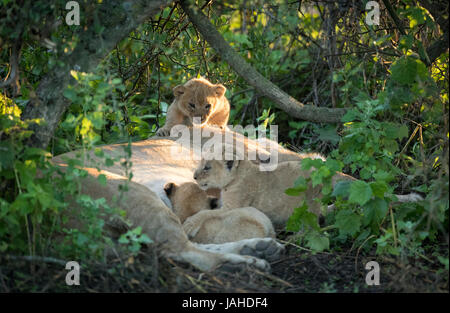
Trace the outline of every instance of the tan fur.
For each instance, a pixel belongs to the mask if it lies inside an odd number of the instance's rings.
[[[253,207],[239,208],[230,210],[214,209],[211,208],[211,203],[213,199],[195,183],[189,182],[179,185],[172,183],[168,183],[165,188],[171,201],[175,213],[180,219],[183,224],[183,228],[190,240],[199,243],[213,243],[217,244],[236,241],[251,238],[275,237],[275,233],[271,222],[267,216]]]
[[[198,117],[202,125],[206,124],[221,127],[225,127],[228,121],[230,109],[229,103],[225,96],[226,88],[220,84],[213,84],[203,78],[196,78],[190,80],[183,85],[176,86],[173,90],[175,98],[173,102],[169,107],[167,112],[165,125],[157,131],[157,136],[168,136],[173,126],[180,124],[188,126],[192,126],[194,117]]]
[[[222,209],[230,209],[248,206],[253,206],[267,215],[276,227],[284,225],[293,212],[294,208],[298,207],[304,200],[307,204],[309,211],[314,213],[318,216],[323,213],[320,202],[316,200],[321,198],[321,185],[313,187],[310,183],[307,191],[299,196],[289,196],[285,194],[285,190],[294,186],[295,181],[301,176],[305,178],[309,177],[313,169],[307,171],[301,170],[301,159],[308,158],[324,158],[317,154],[298,154],[300,161],[292,161],[280,162],[274,171],[261,171],[257,162],[246,159],[226,161],[223,154],[223,160],[212,160],[202,159],[193,176],[201,188],[221,188]],[[333,187],[339,180],[357,180],[352,177],[338,171],[332,178]],[[400,201],[418,201],[422,199],[418,194],[411,194],[407,196],[398,196]],[[327,208],[332,209],[333,205]]]
[[[222,161],[220,160],[202,160],[194,175],[201,188],[222,188],[222,209],[230,209],[247,206],[252,206],[258,209],[267,215],[276,227],[283,226],[293,212],[293,209],[301,204],[304,199],[307,203],[310,211],[318,215],[321,213],[320,204],[312,199],[320,196],[320,186],[310,187],[309,191],[305,193],[306,198],[302,196],[296,197],[286,195],[285,190],[293,186],[296,179],[300,176],[309,177],[311,171],[303,171],[299,161],[280,162],[274,171],[261,171],[258,165],[251,161],[247,160]],[[205,171],[205,167],[211,169]]]
[[[208,196],[207,192],[203,190],[194,182],[188,182],[177,185],[176,183],[170,182],[165,185],[164,188],[169,199],[172,205],[172,210],[178,217],[182,224],[189,217],[203,210],[209,210],[213,209],[212,204],[214,200],[218,201],[218,199],[213,197]]]
[[[183,229],[179,219],[169,208],[170,202],[167,198],[164,191],[164,185],[169,182],[181,183],[193,181],[193,173],[199,162],[192,158],[192,151],[186,150],[186,160],[174,159],[171,153],[172,148],[180,149],[183,144],[192,145],[192,137],[186,142],[178,142],[173,138],[151,138],[147,140],[131,143],[132,154],[131,158],[133,178],[123,200],[117,204],[119,208],[126,211],[131,228],[141,226],[144,233],[160,245],[163,254],[176,260],[189,263],[201,270],[209,271],[223,265],[237,266],[251,264],[266,271],[269,266],[264,260],[239,254],[243,246],[251,244],[255,246],[260,242],[270,243],[279,250],[279,245],[270,238],[241,241],[220,245],[208,245],[207,247],[190,242]],[[85,179],[81,180],[82,191],[94,199],[105,198],[110,206],[115,206],[113,200],[119,193],[118,186],[127,182],[125,169],[120,165],[127,144],[115,144],[100,147],[109,158],[117,159],[113,166],[105,166],[103,158],[99,158],[92,151],[85,154],[78,150],[54,157],[52,161],[64,168],[68,165],[67,159],[78,159],[85,160],[83,168],[87,170],[90,175]],[[243,141],[246,150],[256,151],[264,148],[254,141],[234,134],[230,134],[237,141]],[[279,160],[298,160],[298,155],[279,146],[278,154]],[[202,146],[215,134],[223,134],[228,131],[213,127],[209,130],[211,136],[203,137],[201,142]],[[96,178],[101,174],[107,175],[107,186],[102,186]],[[111,228],[123,232],[124,225],[112,223]],[[194,126],[190,134],[199,127]]]
[[[244,207],[227,210],[223,209],[207,210],[201,211],[188,218],[183,224],[183,228],[190,240],[200,243],[213,243],[218,244],[243,240],[253,238],[275,237],[275,232],[272,224],[270,220],[265,214],[253,207]]]

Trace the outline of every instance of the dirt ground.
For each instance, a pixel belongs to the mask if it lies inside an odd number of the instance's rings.
[[[350,293],[361,292],[366,293],[395,292],[449,292],[448,273],[438,261],[432,257],[403,260],[387,257],[358,256],[348,253],[313,253],[288,244],[284,256],[271,264],[271,273],[264,273],[251,268],[235,273],[219,271],[212,273],[202,273],[189,266],[159,257],[153,250],[148,249],[135,258],[122,259],[114,258],[99,263],[81,264],[80,286],[66,286],[65,277],[68,272],[63,265],[51,259],[35,261],[17,258],[13,259],[0,256],[0,292],[234,292],[249,292],[328,293],[341,292]],[[365,277],[368,272],[364,267],[367,261],[376,260],[380,265],[380,286],[366,286]]]

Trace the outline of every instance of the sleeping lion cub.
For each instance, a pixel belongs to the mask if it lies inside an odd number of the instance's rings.
[[[194,117],[199,119],[202,125],[207,124],[222,127],[226,126],[229,117],[230,107],[229,103],[225,96],[226,88],[220,84],[213,84],[203,78],[196,78],[190,80],[183,85],[176,86],[173,90],[175,98],[173,102],[169,107],[167,112],[165,125],[156,132],[157,136],[169,136],[173,126],[180,124],[188,126],[192,126]]]
[[[244,239],[270,237],[275,237],[275,233],[272,224],[267,216],[258,210],[252,207],[238,208],[230,210],[215,209],[218,204],[218,199],[214,197],[210,196],[195,183],[191,182],[183,183],[179,185],[171,182],[164,186],[165,191],[172,204],[174,212],[180,219],[183,224],[183,229],[191,240],[198,243],[211,243],[218,244],[237,241]]]

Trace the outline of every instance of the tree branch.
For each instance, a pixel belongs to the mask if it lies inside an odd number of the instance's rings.
[[[419,0],[420,5],[427,9],[444,32],[444,34],[425,51],[428,57],[421,57],[422,61],[428,66],[429,66],[443,53],[447,50],[449,46],[448,31],[448,19],[443,18],[438,12],[438,8],[434,6],[427,0]],[[391,17],[402,35],[407,35],[401,21],[397,15],[389,0],[382,0]]]
[[[397,15],[389,0],[383,0],[383,2],[390,15],[398,29],[402,35],[406,35],[406,33],[401,21]]]
[[[449,35],[448,28],[441,37],[430,46],[428,47],[426,51],[430,61],[430,65],[443,53],[449,49]]]
[[[17,81],[18,81],[19,65],[20,54],[22,45],[22,36],[20,31],[18,38],[14,43],[11,49],[10,64],[9,62],[10,67],[10,71],[9,76],[6,77],[4,81],[0,82],[0,88],[3,88],[8,86]]]
[[[146,19],[158,12],[164,7],[173,2],[168,0],[139,0],[131,1],[111,0],[102,2],[96,9],[97,20],[95,22],[101,24],[94,27],[93,22],[88,25],[81,25],[75,30],[79,32],[79,39],[76,47],[70,55],[65,55],[59,58],[58,63],[63,65],[52,70],[42,79],[36,91],[36,97],[30,100],[22,115],[22,119],[31,119],[40,118],[44,119],[45,123],[29,127],[34,131],[29,143],[30,146],[45,148],[48,144],[63,114],[71,103],[63,97],[63,92],[69,83],[74,82],[69,71],[74,70],[86,72],[92,72],[106,55],[124,38],[134,29]],[[96,32],[101,27],[105,27],[101,33]]]
[[[237,53],[231,47],[223,38],[214,26],[210,22],[206,16],[195,7],[185,1],[181,1],[181,6],[191,21],[205,39],[238,74],[243,77],[246,81],[258,91],[258,94],[263,95],[275,102],[283,111],[294,117],[305,120],[315,122],[339,123],[346,110],[340,108],[334,109],[305,105],[293,98],[263,76],[256,70]]]
[[[449,3],[445,1],[441,2],[442,1],[436,1],[422,0],[418,0],[419,4],[424,8],[428,10],[431,15],[434,19],[436,23],[440,26],[442,31],[446,32],[448,29],[449,24],[448,21],[448,16],[447,14],[447,18],[445,18],[445,14],[441,14],[444,12],[448,12],[448,9]]]

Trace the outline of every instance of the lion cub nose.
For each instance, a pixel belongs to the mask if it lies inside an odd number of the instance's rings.
[[[198,177],[196,173],[195,172],[193,177],[195,181],[196,180],[197,180]]]

